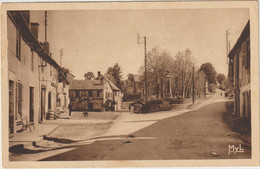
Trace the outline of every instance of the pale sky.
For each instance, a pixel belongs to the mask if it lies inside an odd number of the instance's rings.
[[[216,69],[217,72],[227,74],[228,67],[226,63],[226,40],[225,33],[226,29],[230,29],[231,50],[249,19],[249,13],[248,9],[182,9],[160,10],[95,10],[73,11],[48,11],[48,39],[50,42],[50,49],[55,60],[60,64],[60,49],[63,48],[62,66],[69,68],[77,79],[83,79],[84,73],[91,71],[96,75],[98,70],[105,74],[108,67],[112,66],[117,62],[121,67],[125,78],[128,73],[137,73],[140,67],[144,62],[144,49],[143,45],[137,43],[137,33],[147,37],[147,51],[157,45],[169,51],[173,58],[178,51],[182,51],[189,47],[197,61],[197,67],[206,62],[211,62]]]

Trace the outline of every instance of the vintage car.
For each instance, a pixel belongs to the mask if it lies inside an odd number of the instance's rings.
[[[137,102],[133,103],[134,109],[134,113],[147,113],[159,111],[171,110],[172,108],[171,103],[170,105],[169,101],[160,99],[161,100],[157,99],[159,100],[151,100],[146,103],[146,104],[142,102]]]

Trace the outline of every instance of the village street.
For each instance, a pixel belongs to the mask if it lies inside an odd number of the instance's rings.
[[[220,6],[202,10],[177,7],[172,3],[167,10],[161,8],[150,10],[150,3],[139,5],[137,9],[127,10],[109,2],[104,9],[94,10],[98,4],[88,5],[74,4],[83,10],[30,10],[34,7],[19,10],[5,7],[5,16],[6,30],[4,54],[2,74],[2,94],[3,129],[2,142],[3,166],[7,168],[30,167],[28,162],[37,162],[37,166],[45,167],[44,162],[50,161],[58,165],[52,167],[76,167],[80,161],[90,163],[94,161],[110,163],[117,159],[122,167],[127,167],[120,160],[161,160],[174,160],[170,168],[178,165],[175,160],[192,161],[205,160],[208,166],[223,165],[211,162],[223,159],[227,165],[241,165],[236,162],[243,160],[244,164],[255,164],[255,146],[259,139],[255,133],[259,126],[252,122],[258,118],[257,109],[250,104],[259,92],[252,87],[257,79],[252,72],[257,66],[251,56],[255,48],[250,39],[252,34],[251,30],[255,30],[255,19],[250,20],[256,10],[244,8],[225,9]],[[71,161],[75,161],[74,165],[67,165]],[[103,163],[100,167],[108,167]],[[140,167],[134,164],[129,166]]]
[[[152,113],[148,114],[118,113],[103,116],[106,120],[99,120],[98,123],[94,123],[95,120],[89,119],[88,125],[83,123],[76,125],[72,123],[69,125],[59,127],[47,136],[51,138],[62,139],[71,141],[71,144],[53,143],[52,147],[43,149],[38,147],[39,153],[35,147],[36,152],[21,155],[13,159],[14,161],[33,160],[60,161],[83,160],[140,160],[163,159],[208,159],[231,158],[250,158],[250,151],[238,137],[238,134],[233,132],[222,119],[222,115],[226,110],[225,103],[226,99],[220,95],[219,89],[218,92],[207,99],[197,103],[193,106],[187,109]],[[241,144],[245,152],[234,154],[228,154],[228,146],[237,145]],[[75,121],[78,117],[74,115],[71,121]],[[44,140],[45,144],[51,142]],[[37,143],[39,145],[44,143]]]

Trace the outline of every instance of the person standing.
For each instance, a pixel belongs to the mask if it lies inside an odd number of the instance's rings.
[[[70,102],[68,106],[69,112],[69,116],[71,116],[71,112],[72,106]]]

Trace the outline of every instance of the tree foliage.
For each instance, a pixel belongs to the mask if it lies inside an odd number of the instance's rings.
[[[134,82],[134,74],[130,73],[128,75],[128,79],[129,81]]]
[[[225,78],[226,78],[224,74],[220,73],[219,73],[216,78],[217,78],[218,83],[221,85],[222,85],[225,80]]]
[[[216,84],[216,77],[217,73],[215,69],[212,64],[208,62],[209,63],[205,63],[201,65],[200,70],[202,70],[205,74],[209,84]]]
[[[173,59],[170,55],[169,52],[164,49],[159,48],[161,47],[156,46],[149,51],[148,50],[147,57],[147,82],[149,87],[148,89],[148,93],[151,95],[156,95],[156,98],[159,98],[163,96],[163,85],[165,80],[165,76],[168,70],[169,72],[173,67]],[[143,66],[142,69],[143,71]]]
[[[106,75],[118,88],[122,89],[123,87],[122,76],[122,72],[121,68],[117,62],[113,67],[109,67],[106,73]]]
[[[189,97],[191,93],[192,81],[192,69],[195,65],[195,60],[190,49],[187,49],[183,52],[179,51],[175,56],[174,65],[174,71],[176,80],[175,81],[176,92],[183,97]]]
[[[164,97],[165,90],[165,86],[168,79],[166,77],[167,71],[170,74],[172,94],[175,98],[176,97],[188,98],[192,96],[193,78],[193,67],[194,69],[194,84],[196,97],[200,97],[205,94],[206,90],[206,82],[208,82],[210,87],[215,85],[216,81],[216,71],[211,63],[206,63],[201,65],[201,67],[196,67],[196,61],[190,49],[186,49],[182,51],[177,52],[173,58],[168,51],[157,46],[156,46],[147,52],[147,76],[148,92],[148,96],[154,95],[158,98]],[[139,72],[142,78],[142,82],[144,83],[144,65],[142,65],[139,70]],[[128,75],[128,80],[132,79],[132,75]]]
[[[84,76],[85,78],[85,79],[89,80],[93,80],[95,77],[93,73],[94,72],[87,72],[87,74],[86,72]]]

